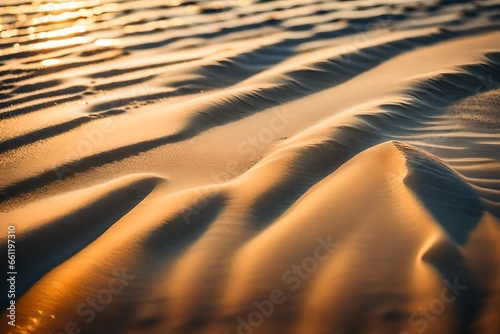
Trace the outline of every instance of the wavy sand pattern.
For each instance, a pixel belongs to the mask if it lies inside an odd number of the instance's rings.
[[[37,1],[15,0],[0,5],[0,201],[2,229],[16,225],[16,328],[7,324],[7,291],[2,285],[2,333],[197,333],[204,334],[313,333],[387,333],[392,334],[499,333],[500,324],[500,1],[435,0],[426,2],[381,0],[335,1],[317,0],[133,1],[119,0]],[[0,247],[4,255],[8,242],[1,231]]]

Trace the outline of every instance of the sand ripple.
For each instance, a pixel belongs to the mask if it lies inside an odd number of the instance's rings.
[[[17,226],[17,328],[6,325],[7,293],[2,285],[0,301],[4,310],[0,330],[7,333],[60,333],[78,327],[85,333],[397,333],[497,333],[500,296],[500,31],[500,3],[496,1],[324,1],[320,0],[262,1],[254,0],[198,1],[93,1],[44,2],[11,1],[0,9],[0,166],[1,223]],[[0,249],[7,250],[6,238],[1,237]]]

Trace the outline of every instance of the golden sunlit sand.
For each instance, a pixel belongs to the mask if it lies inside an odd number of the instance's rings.
[[[285,0],[281,1],[247,0],[200,1],[126,0],[36,1],[8,0],[0,4],[0,244],[3,267],[0,333],[75,333],[336,334],[497,334],[500,328],[500,1]]]

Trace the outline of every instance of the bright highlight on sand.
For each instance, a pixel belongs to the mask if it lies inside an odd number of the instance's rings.
[[[41,62],[42,66],[52,66],[60,64],[61,61],[58,59],[46,59]]]

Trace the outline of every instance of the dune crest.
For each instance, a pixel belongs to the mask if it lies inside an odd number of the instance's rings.
[[[172,333],[180,334],[369,333],[495,334],[499,328],[500,278],[500,6],[498,1],[333,1],[311,0],[272,1],[256,0],[234,1],[14,1],[0,8],[0,167],[0,219],[4,226],[15,226],[17,254],[16,327],[0,321],[1,333]],[[0,289],[3,320],[9,315],[7,287]],[[0,254],[7,253],[8,241],[1,232]]]

